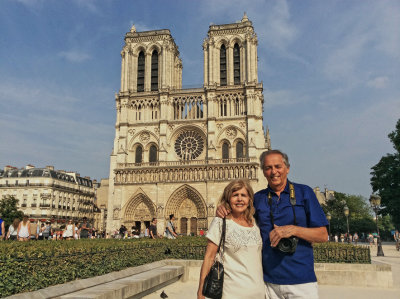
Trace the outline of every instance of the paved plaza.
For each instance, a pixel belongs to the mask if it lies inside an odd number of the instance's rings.
[[[374,245],[371,249],[371,254],[373,263],[384,263],[392,265],[393,283],[394,288],[388,289],[352,287],[347,287],[324,285],[320,285],[319,288],[320,299],[365,299],[369,298],[388,299],[400,299],[400,252],[395,250],[395,246],[394,243],[384,243],[383,249],[385,257],[376,257],[377,250]],[[149,295],[144,297],[146,299],[159,299],[162,291],[163,291],[167,294],[169,299],[186,299],[197,298],[196,294],[198,285],[198,281],[190,281],[183,283],[179,281]]]

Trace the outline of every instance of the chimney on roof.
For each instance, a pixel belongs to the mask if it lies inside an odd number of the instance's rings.
[[[62,173],[66,173],[66,171],[64,170],[58,170],[58,172]]]
[[[90,180],[90,177],[88,176],[83,177],[88,180]]]
[[[46,169],[53,170],[54,170],[54,166],[46,166]]]
[[[28,169],[26,170],[31,169],[35,168],[36,167],[30,164],[27,165],[26,165],[25,169]]]

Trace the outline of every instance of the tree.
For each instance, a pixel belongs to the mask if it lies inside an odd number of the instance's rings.
[[[11,195],[7,195],[6,197],[1,199],[0,202],[0,214],[5,223],[5,227],[6,231],[8,230],[8,226],[12,223],[15,218],[19,218],[21,221],[23,217],[23,212],[17,210],[18,199]]]
[[[386,215],[391,215],[394,224],[398,229],[400,226],[400,118],[397,122],[395,130],[388,135],[389,138],[392,143],[395,150],[395,154],[388,154],[382,157],[378,163],[370,169],[372,169],[371,176],[372,174],[371,183],[372,189],[380,195],[382,200],[381,203],[382,208],[379,214]]]
[[[349,209],[349,225],[350,233],[353,234],[354,232],[367,234],[376,231],[376,225],[372,215],[372,211],[366,198],[360,195],[350,195],[339,192],[335,192],[335,197],[327,201],[322,207],[325,213],[329,212],[331,214],[332,218],[330,222],[331,229],[331,233],[335,234],[346,233],[347,229],[346,217],[344,213],[344,208],[346,205]]]

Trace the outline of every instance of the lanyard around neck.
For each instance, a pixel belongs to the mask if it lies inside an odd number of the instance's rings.
[[[297,225],[296,216],[294,207],[296,204],[295,192],[293,184],[289,182],[290,196],[290,201],[292,208],[294,216],[294,225],[298,226]],[[272,226],[274,226],[274,219],[272,211],[272,195],[270,191],[268,193],[268,203],[270,207],[270,215],[272,223]]]

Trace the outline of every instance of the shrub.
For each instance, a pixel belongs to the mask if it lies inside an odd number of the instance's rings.
[[[33,291],[53,285],[60,284],[77,279],[82,279],[97,276],[131,267],[137,266],[168,258],[183,259],[192,259],[203,260],[207,239],[203,237],[183,237],[175,240],[161,239],[156,240],[146,239],[134,239],[128,240],[106,239],[59,241],[12,242],[0,242],[0,297],[8,296],[16,293]],[[347,262],[366,263],[370,262],[369,247],[358,247],[348,244],[327,243],[314,245],[315,262]]]

